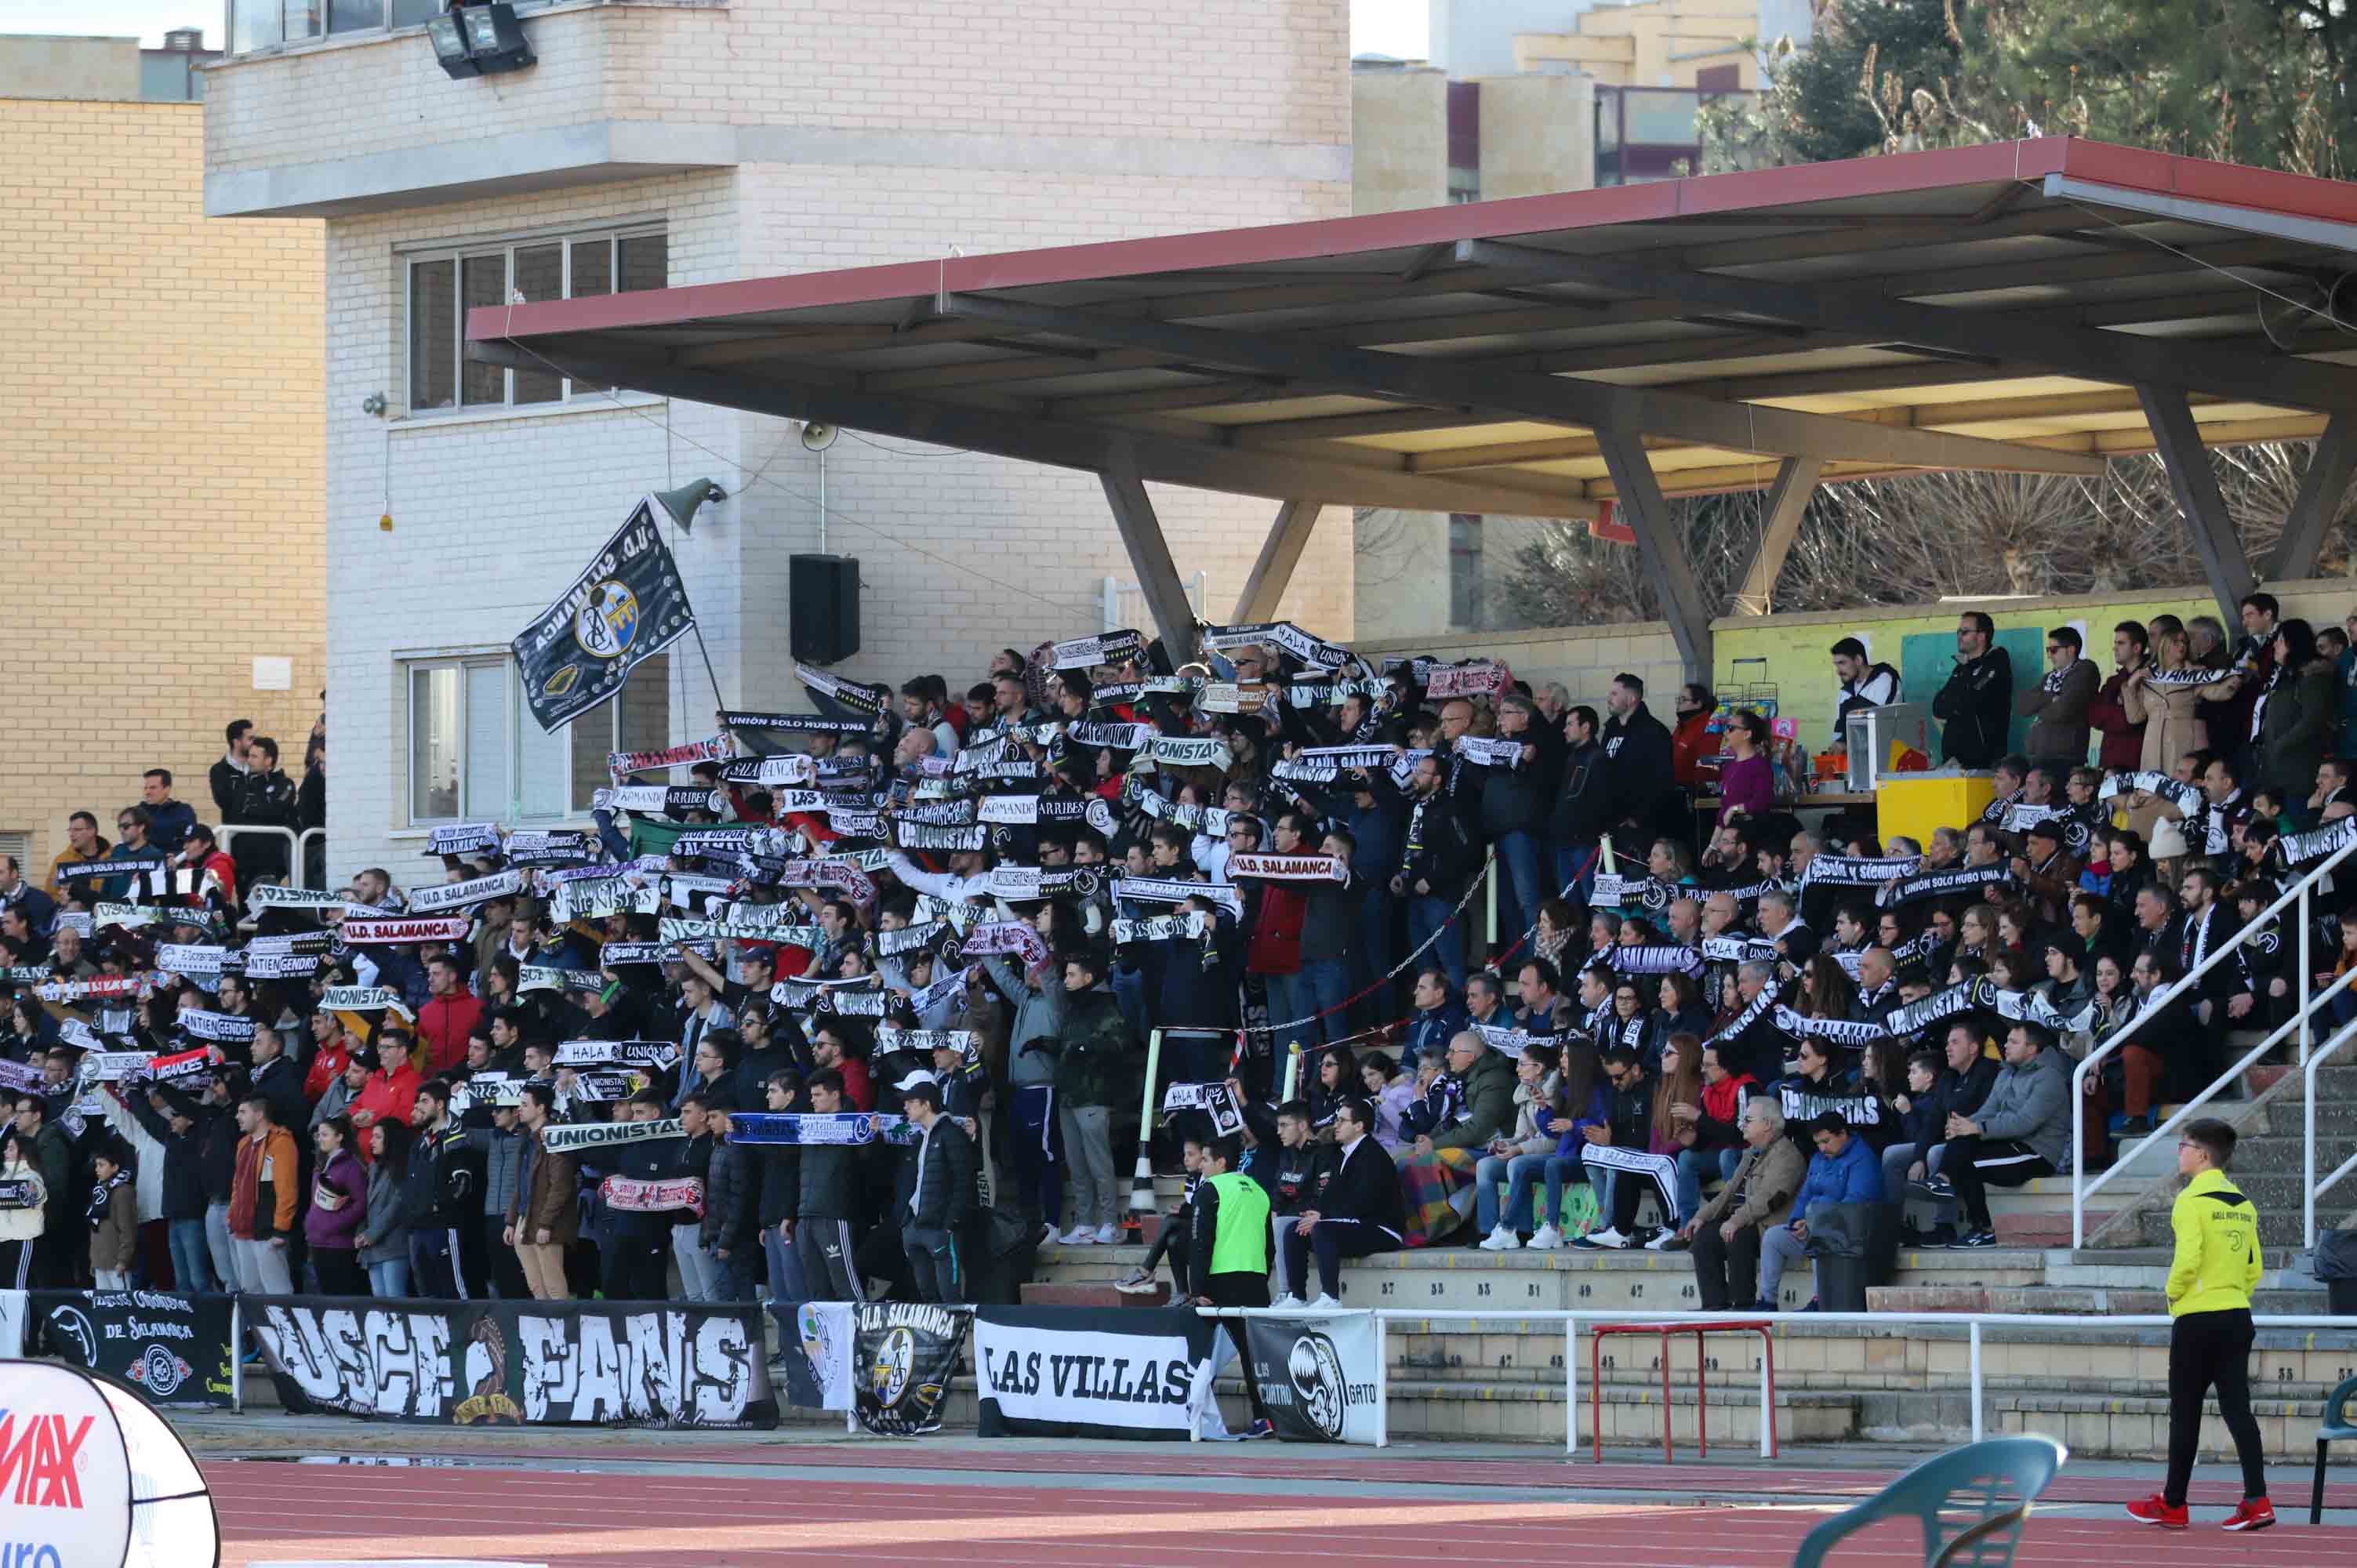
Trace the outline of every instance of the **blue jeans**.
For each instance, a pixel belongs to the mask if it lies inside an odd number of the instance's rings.
[[[1555,890],[1560,892],[1571,884],[1577,873],[1578,878],[1580,901],[1585,901],[1592,891],[1597,863],[1590,860],[1598,846],[1594,841],[1572,841],[1555,844],[1554,851]]]
[[[791,1243],[780,1240],[776,1225],[765,1228],[761,1232],[767,1269],[770,1307],[778,1324],[781,1351],[799,1343],[799,1330],[795,1316],[799,1304],[809,1298],[801,1264]]]
[[[406,1259],[398,1259],[370,1264],[368,1270],[371,1294],[381,1298],[404,1298],[410,1294],[409,1263]]]
[[[1542,882],[1540,842],[1534,833],[1517,831],[1502,834],[1495,843],[1499,871],[1505,876],[1505,885],[1499,889],[1497,929],[1491,933],[1493,950],[1501,952],[1536,922],[1539,905],[1551,894]]]
[[[1450,924],[1451,903],[1436,897],[1414,895],[1408,901],[1408,935],[1412,950],[1420,949],[1438,932],[1437,939],[1427,959],[1437,962],[1448,975],[1453,985],[1461,993],[1468,977],[1462,928]]]
[[[1476,1165],[1477,1229],[1485,1236],[1501,1222],[1496,1187],[1501,1178],[1509,1184],[1502,1219],[1507,1228],[1520,1234],[1534,1231],[1533,1186],[1543,1178],[1548,1194],[1551,1220],[1559,1226],[1562,1213],[1562,1189],[1566,1177],[1583,1167],[1577,1156],[1545,1152],[1504,1157],[1486,1156]]]
[[[1701,1187],[1704,1171],[1715,1163],[1721,1181],[1731,1179],[1740,1161],[1742,1151],[1739,1147],[1713,1150],[1684,1149],[1676,1156],[1680,1215],[1690,1218],[1697,1212],[1701,1202]]]
[[[1304,1025],[1296,1022],[1315,1010],[1310,990],[1299,973],[1269,973],[1262,976],[1265,991],[1267,1019],[1280,1053],[1288,1040],[1297,1038],[1307,1047],[1319,1043],[1325,1038],[1321,1026],[1315,1021]]]
[[[1352,960],[1353,991],[1369,989],[1391,969],[1395,946],[1393,932],[1395,911],[1394,898],[1386,887],[1372,885],[1364,895],[1358,916]],[[1391,995],[1379,991],[1361,1000],[1353,1010],[1361,1026],[1377,1024],[1391,1015]]]
[[[205,1293],[218,1288],[210,1272],[205,1219],[199,1218],[168,1221],[168,1245],[176,1288],[184,1293]]]
[[[1145,1039],[1152,1030],[1146,994],[1147,977],[1143,969],[1125,972],[1115,969],[1110,978],[1110,985],[1120,1014],[1136,1038]]]
[[[757,1294],[757,1277],[758,1257],[753,1249],[741,1244],[731,1247],[729,1257],[722,1258],[715,1251],[712,1259],[718,1273],[714,1299],[724,1302],[740,1302],[754,1299]]]
[[[1350,1033],[1350,1025],[1342,1005],[1351,993],[1350,960],[1344,959],[1305,961],[1297,981],[1306,1004],[1304,1011],[1317,1011],[1323,1015],[1313,1029],[1319,1038],[1337,1039]]]

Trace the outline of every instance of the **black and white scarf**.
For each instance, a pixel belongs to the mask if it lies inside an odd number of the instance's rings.
[[[113,1192],[132,1181],[132,1171],[119,1165],[113,1176],[93,1184],[86,1209],[86,1216],[91,1230],[95,1231],[105,1223]]]

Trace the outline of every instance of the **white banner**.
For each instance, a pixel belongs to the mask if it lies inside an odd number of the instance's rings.
[[[1006,1435],[1187,1436],[1211,1391],[1212,1341],[1224,1334],[1218,1324],[1178,1309],[1028,1309],[984,1306],[974,1309],[974,1348],[980,1406],[979,1433],[985,1438]]]

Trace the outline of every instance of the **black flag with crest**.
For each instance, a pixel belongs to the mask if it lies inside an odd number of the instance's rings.
[[[683,581],[658,529],[659,504],[651,496],[641,499],[626,522],[569,587],[511,643],[532,714],[545,732],[554,730],[618,695],[632,668],[690,631],[694,622]]]

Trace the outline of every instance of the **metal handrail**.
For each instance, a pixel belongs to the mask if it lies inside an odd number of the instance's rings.
[[[2301,1061],[2306,1061],[2311,1038],[2309,1018],[2313,1004],[2308,952],[2309,895],[2313,885],[2357,851],[2357,837],[2330,854],[2181,978],[2154,993],[2154,1000],[2119,1030],[2090,1049],[2073,1071],[2071,1082],[2072,1113],[2072,1249],[2084,1246],[2084,1200],[2122,1167],[2116,1165],[2090,1183],[2086,1173],[2085,1117],[2077,1112],[2085,1092],[2085,1076],[2132,1038],[2143,1024],[2189,991],[2212,967],[2261,933],[2266,923],[2289,905],[2297,904],[2299,930],[2299,1004],[2293,1020],[2269,1036],[2259,1049],[2268,1049],[2294,1026],[2299,1030]],[[2254,1057],[2247,1054],[2190,1103],[2204,1103],[2242,1072]],[[2333,989],[2341,989],[2351,976],[2343,975]],[[2182,1112],[2166,1125],[2172,1126],[2184,1116]]]
[[[313,838],[325,841],[326,830],[322,827],[300,830],[296,834],[296,863],[290,872],[296,879],[296,886],[307,887],[307,844]],[[322,859],[322,885],[314,891],[327,891],[324,854]]]
[[[1889,1330],[1895,1325],[1966,1328],[1969,1347],[1967,1373],[1973,1441],[1981,1441],[1985,1428],[1984,1329],[2067,1328],[2079,1337],[2111,1329],[2171,1326],[2174,1319],[2163,1314],[2094,1317],[2083,1315],[1915,1312],[1729,1312],[1722,1316],[1768,1323],[1779,1329],[1860,1325]],[[1336,1315],[1365,1315],[1374,1319],[1379,1336],[1374,1378],[1378,1412],[1377,1446],[1388,1446],[1388,1359],[1381,1336],[1395,1322],[1510,1322],[1562,1325],[1566,1337],[1566,1457],[1579,1453],[1578,1336],[1581,1324],[1664,1322],[1676,1326],[1691,1326],[1695,1316],[1663,1318],[1659,1313],[1590,1309],[1428,1311],[1408,1308],[1345,1308],[1331,1309]],[[2357,1319],[2319,1315],[2254,1315],[2255,1329],[2326,1330],[2357,1335]],[[1196,1314],[1204,1318],[1304,1317],[1324,1316],[1310,1309],[1197,1307]]]
[[[2357,1155],[2352,1155],[2320,1183],[2316,1179],[2316,1079],[2319,1069],[2332,1054],[2357,1036],[2357,1022],[2338,1030],[2326,1043],[2309,1057],[2303,1069],[2303,1248],[2313,1250],[2317,1240],[2317,1206],[2319,1197],[2357,1167]],[[2357,977],[2357,969],[2340,978],[2343,982]]]

